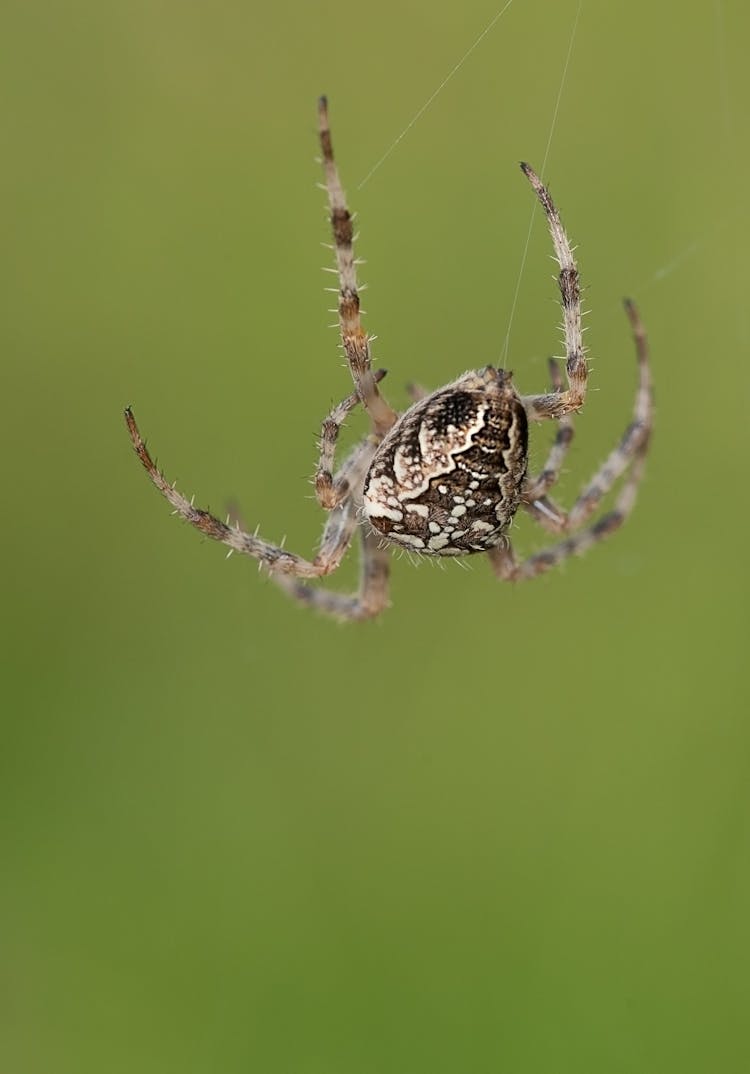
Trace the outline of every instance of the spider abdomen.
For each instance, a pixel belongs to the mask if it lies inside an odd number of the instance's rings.
[[[427,555],[464,555],[488,550],[500,542],[518,507],[527,467],[527,415],[507,372],[490,367],[467,374],[415,404],[401,416],[379,446],[364,483],[363,512],[373,529],[387,540]]]

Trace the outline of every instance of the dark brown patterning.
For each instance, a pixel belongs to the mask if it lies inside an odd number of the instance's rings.
[[[519,505],[527,467],[527,422],[525,410],[512,385],[510,374],[490,366],[471,372],[412,406],[380,444],[369,470],[364,487],[363,514],[376,531],[389,541],[429,555],[463,555],[485,551],[499,544]]]
[[[565,346],[564,366],[550,360],[550,387],[542,393],[517,395],[510,374],[488,365],[432,392],[414,387],[409,391],[414,404],[402,414],[392,408],[379,388],[386,371],[372,367],[371,337],[362,325],[352,220],[335,163],[326,98],[318,101],[319,137],[338,281],[337,309],[341,343],[355,389],[333,408],[322,424],[314,493],[327,518],[317,552],[310,560],[228,520],[223,522],[185,497],[155,465],[129,407],[124,414],[133,446],[152,482],[180,517],[204,534],[257,561],[293,599],[339,619],[361,620],[377,616],[388,604],[390,550],[394,545],[435,556],[456,556],[484,552],[499,579],[514,582],[535,577],[573,555],[580,555],[619,528],[632,510],[646,461],[653,418],[650,366],[645,332],[633,303],[625,302],[638,359],[638,384],[629,428],[567,512],[550,497],[573,439],[573,417],[585,403],[588,373],[581,323],[580,283],[573,251],[548,189],[527,163],[521,166],[545,213],[557,263]],[[519,509],[557,538],[551,545],[518,562],[507,532]],[[352,593],[339,593],[313,583],[338,569],[356,533],[360,539],[362,555],[359,587]],[[527,475],[528,422],[556,420],[560,428],[541,471]],[[339,432],[348,415],[359,405],[366,410],[370,429],[342,461],[336,459]],[[623,479],[610,509],[593,520],[602,500]]]

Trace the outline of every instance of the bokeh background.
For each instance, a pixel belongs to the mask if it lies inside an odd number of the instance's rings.
[[[534,199],[516,164],[543,161],[577,3],[516,0],[368,183],[358,185],[499,9],[500,3],[344,3],[5,2],[0,36],[2,137],[3,599],[1,1069],[10,1072],[397,1074],[747,1071],[750,754],[747,672],[748,137],[750,9],[738,0],[584,3],[545,170],[579,253],[587,298],[593,388],[562,488],[568,502],[627,423],[636,369],[620,297],[637,297],[652,340],[658,407],[652,458],[634,517],[616,537],[555,573],[516,589],[498,584],[481,558],[465,570],[395,562],[392,607],[380,622],[345,628],[290,605],[266,577],[174,520],[134,459],[121,417],[130,402],[169,476],[217,510],[238,498],[250,525],[304,553],[315,546],[322,516],[310,497],[316,433],[326,409],[350,390],[326,309],[327,230],[316,162],[315,96],[328,92],[338,159],[360,226],[368,321],[392,400],[403,406],[407,379],[435,386],[501,355]],[[546,384],[546,356],[560,350],[549,241],[537,212],[510,340],[509,363],[524,391]],[[513,532],[522,551],[545,543],[527,518]],[[332,583],[348,588],[357,576],[354,556]],[[537,431],[537,460],[551,430]]]

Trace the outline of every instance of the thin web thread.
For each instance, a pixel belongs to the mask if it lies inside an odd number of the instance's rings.
[[[507,0],[504,6],[498,11],[462,57],[409,122],[378,161],[359,183],[357,189],[361,189],[388,158],[405,136],[431,105],[443,89],[459,70],[465,62],[512,4],[514,0]]]
[[[738,218],[742,216],[742,208],[738,206],[715,221],[712,226],[684,247],[668,262],[660,267],[646,280],[633,290],[635,294],[639,295],[665,280],[703,249],[718,235],[727,230],[730,225],[735,226]]]
[[[583,4],[583,0],[579,0],[570,38],[547,141],[541,169],[542,180],[545,173],[561,102]],[[508,326],[504,342],[501,359],[502,367],[506,364],[510,341],[511,332],[527,258],[537,208],[536,203],[532,209],[524,248],[509,317]]]

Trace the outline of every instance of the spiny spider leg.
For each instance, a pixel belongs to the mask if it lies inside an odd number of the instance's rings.
[[[225,524],[205,510],[195,507],[167,481],[152,459],[141,436],[131,409],[126,408],[125,419],[135,451],[152,481],[181,517],[205,535],[221,542],[238,552],[252,556],[273,571],[310,578],[319,577],[331,573],[339,564],[347,547],[337,550],[337,557],[326,558],[321,551],[312,562],[254,535]]]
[[[369,527],[362,526],[358,515],[360,500],[352,495],[331,511],[324,531],[320,554],[330,560],[340,560],[350,543],[354,531],[359,524],[362,541],[362,557],[359,588],[357,594],[342,594],[321,589],[286,575],[274,574],[274,579],[285,592],[301,603],[340,619],[361,620],[375,616],[388,605],[389,553]],[[346,477],[352,490],[358,491],[377,448],[375,437],[370,437],[354,449],[333,481],[338,481]]]
[[[516,563],[511,543],[490,550],[489,557],[493,570],[500,579],[513,582],[531,579],[551,569],[570,556],[583,554],[594,544],[612,534],[623,524],[635,504],[638,485],[643,475],[648,444],[648,438],[640,444],[630,471],[612,510],[592,524],[571,537],[533,555],[520,563]]]
[[[558,365],[551,363],[552,389],[546,394],[518,396],[509,374],[492,366],[468,372],[433,393],[413,384],[408,390],[413,405],[400,415],[388,405],[377,386],[386,372],[372,369],[370,338],[362,327],[352,223],[334,159],[326,98],[318,101],[318,126],[338,277],[338,324],[355,391],[332,409],[322,425],[314,487],[319,504],[328,511],[318,555],[305,559],[237,525],[231,525],[194,506],[166,480],[146,448],[130,408],[124,412],[131,441],[152,482],[182,518],[205,535],[265,564],[276,584],[301,603],[340,619],[361,621],[379,614],[388,603],[390,545],[440,556],[488,552],[495,575],[508,581],[525,580],[547,571],[569,556],[580,554],[618,529],[632,510],[643,471],[653,420],[648,345],[634,304],[626,303],[639,363],[639,383],[631,421],[619,443],[585,487],[567,514],[549,495],[559,476],[573,436],[572,416],[585,402],[588,372],[582,335],[580,285],[575,257],[549,192],[528,164],[521,166],[544,210],[558,263],[565,343],[565,385]],[[565,536],[557,543],[517,563],[507,532],[521,506],[548,530]],[[360,582],[356,594],[332,593],[311,584],[338,568],[357,529],[362,543]],[[542,470],[528,477],[528,420],[553,419],[561,423]],[[334,470],[341,425],[360,401],[368,412],[371,431]],[[614,506],[591,522],[591,516],[617,481]]]
[[[359,586],[356,593],[346,594],[319,588],[287,575],[275,575],[275,581],[291,596],[304,605],[345,621],[365,620],[377,616],[388,606],[388,597],[390,566],[390,555],[387,547],[382,546],[380,538],[368,529],[361,527],[362,548]]]
[[[540,473],[535,476],[528,476],[524,484],[523,498],[526,506],[542,498],[558,481],[561,469],[574,436],[573,417],[569,414],[560,418],[556,435],[547,459]],[[560,393],[564,390],[559,363],[552,357],[548,361],[553,392]]]
[[[530,420],[555,419],[580,409],[585,399],[588,372],[582,338],[580,284],[577,266],[566,234],[556,208],[548,191],[531,167],[523,162],[520,166],[534,189],[545,212],[560,271],[558,279],[562,305],[566,352],[566,373],[569,387],[567,391],[555,392],[549,394],[521,397]]]
[[[357,516],[358,504],[350,494],[342,497],[330,511],[322,534],[319,551],[316,561],[320,560],[338,566],[349,547],[354,531],[359,523]],[[370,436],[356,446],[350,453],[333,478],[334,488],[358,489],[371,462],[377,446],[374,438]],[[236,503],[230,506],[238,527],[244,525],[240,510]],[[288,576],[276,573],[273,576],[278,580]]]
[[[379,392],[376,379],[371,368],[370,338],[361,326],[359,297],[353,248],[353,225],[335,163],[328,117],[327,97],[323,96],[318,101],[319,130],[325,180],[328,195],[340,288],[338,307],[342,343],[357,391],[371,419],[374,431],[382,437],[394,424],[398,417]]]
[[[349,488],[350,493],[341,498],[329,514],[322,535],[319,556],[323,556],[326,561],[340,561],[351,541],[354,530],[360,522],[358,515],[360,503],[360,492],[364,477],[371,463],[377,447],[377,442],[374,436],[370,435],[353,449],[333,478],[333,485],[337,488]]]
[[[580,528],[618,478],[630,468],[613,508],[595,522],[566,539],[531,556],[520,564],[516,562],[510,542],[489,552],[491,564],[498,577],[510,581],[526,580],[547,571],[569,556],[583,554],[595,543],[616,531],[629,515],[636,501],[637,489],[644,472],[653,423],[652,387],[647,337],[636,307],[632,301],[626,299],[625,308],[633,333],[639,368],[639,384],[635,400],[633,418],[620,442],[582,493],[567,515],[554,506],[560,517],[559,533]]]
[[[561,509],[545,496],[542,501],[551,513],[539,513],[530,505],[535,516],[549,531],[557,533],[572,532],[580,528],[594,512],[603,498],[632,462],[642,444],[649,439],[653,425],[652,385],[647,337],[634,303],[626,299],[624,306],[632,329],[639,369],[639,383],[634,402],[632,419],[618,444],[582,491],[568,512]]]
[[[585,522],[596,509],[601,500],[638,454],[640,449],[648,443],[652,430],[653,418],[652,382],[647,337],[635,304],[630,300],[625,300],[624,305],[631,327],[635,344],[639,370],[639,384],[635,399],[632,419],[618,444],[583,490],[568,513],[565,528],[570,531],[575,530]]]
[[[315,491],[319,503],[325,510],[332,510],[348,495],[351,483],[345,467],[334,477],[333,472],[336,445],[341,427],[347,416],[361,400],[356,390],[332,410],[323,422],[320,441],[320,455],[315,480]],[[373,375],[376,383],[380,382],[386,375],[386,370],[378,368]]]

